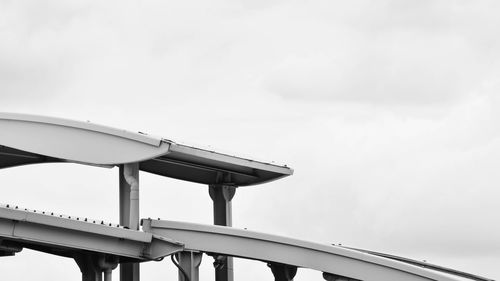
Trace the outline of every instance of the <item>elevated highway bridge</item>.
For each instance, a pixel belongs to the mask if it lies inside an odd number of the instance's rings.
[[[286,166],[252,160],[176,143],[170,140],[89,123],[49,117],[22,114],[0,113],[0,169],[31,164],[59,162],[77,163],[99,167],[119,167],[119,223],[110,223],[83,217],[65,216],[38,210],[31,210],[12,205],[0,205],[0,255],[5,256],[13,255],[25,248],[74,259],[80,269],[83,281],[111,280],[112,271],[120,264],[120,280],[125,281],[139,281],[139,263],[160,260],[169,255],[179,269],[179,280],[198,281],[198,269],[204,253],[215,258],[215,281],[233,281],[232,256],[261,261],[269,266],[276,281],[292,281],[298,269],[309,268],[322,272],[325,280],[367,280],[440,281],[463,280],[492,281],[479,276],[411,260],[369,251],[321,244],[232,228],[232,199],[239,187],[257,185],[291,175],[294,171]],[[205,185],[213,202],[214,226],[161,220],[139,219],[139,171],[146,172]]]

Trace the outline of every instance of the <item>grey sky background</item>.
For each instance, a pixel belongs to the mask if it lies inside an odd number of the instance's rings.
[[[291,177],[264,185],[239,189],[233,202],[234,226],[321,242],[334,243],[392,253],[443,265],[496,279],[500,279],[499,168],[500,162],[500,22],[498,1],[147,1],[0,1],[0,111],[40,114],[93,122],[151,134],[223,152],[289,165],[296,171]],[[4,191],[2,202],[68,214],[118,221],[118,171],[109,169],[62,164],[31,166],[2,170],[0,178]],[[141,216],[211,224],[211,204],[206,187],[141,173]],[[13,258],[1,258],[0,270],[7,280],[80,280],[75,262],[25,250]],[[262,263],[236,261],[236,280],[272,280],[272,274]],[[142,266],[142,280],[176,279],[174,266],[167,260]],[[299,271],[296,280],[322,280],[318,272]],[[205,257],[202,269],[204,280],[211,280],[211,259]]]

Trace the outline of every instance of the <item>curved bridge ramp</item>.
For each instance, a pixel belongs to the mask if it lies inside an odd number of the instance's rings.
[[[464,280],[492,280],[472,275],[466,276],[457,271],[449,269],[444,271],[433,268],[426,268],[418,264],[413,264],[363,251],[335,246],[315,243],[267,234],[226,227],[160,220],[142,219],[143,231],[183,242],[186,251],[203,252],[215,256],[230,256],[263,261],[269,264],[275,276],[275,280],[292,280],[297,268],[302,267],[322,271],[325,280],[356,280],[385,281],[389,280],[408,281],[424,281],[435,280],[439,281]]]
[[[183,271],[179,280],[198,281],[198,267],[201,261],[201,252],[219,258],[230,256],[262,261],[269,265],[277,281],[287,281],[292,280],[298,268],[308,268],[323,272],[324,280],[347,281],[363,280],[370,281],[394,280],[403,281],[427,281],[431,280],[444,281],[462,281],[466,280],[489,281],[493,280],[454,270],[394,256],[369,251],[315,243],[228,227],[149,219],[142,219],[142,231],[131,230],[118,225],[80,217],[72,217],[48,212],[24,209],[10,205],[0,205],[0,256],[12,255],[26,248],[75,259],[82,272],[82,279],[91,281],[100,280],[97,276],[104,272],[108,274],[120,263],[159,260],[164,257],[175,254]]]

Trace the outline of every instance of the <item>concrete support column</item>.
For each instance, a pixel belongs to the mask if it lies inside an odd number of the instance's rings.
[[[100,255],[97,260],[97,263],[99,268],[102,272],[104,275],[104,281],[112,281],[112,270],[113,270],[117,267],[118,263],[118,259],[116,256]]]
[[[176,254],[176,257],[178,257],[179,265],[182,270],[183,271],[179,270],[179,281],[199,281],[199,267],[201,263],[202,257],[202,253],[186,251]],[[188,279],[184,278],[186,273]]]
[[[108,270],[110,269],[104,271],[104,281],[112,281],[112,270]]]
[[[231,201],[234,196],[236,191],[236,187],[232,186],[224,185],[209,185],[209,193],[214,203],[213,207],[214,213],[214,224],[224,226],[232,226],[232,203]]]
[[[114,256],[110,256],[102,254],[88,253],[78,253],[73,256],[75,261],[79,267],[82,274],[82,281],[102,281],[103,274],[104,272],[104,281],[111,281],[112,270],[116,268],[118,263],[118,259]]]
[[[82,281],[102,281],[102,274],[101,270],[97,266],[95,257],[94,257],[90,254],[78,254],[73,257],[75,261],[79,267],[82,274]]]
[[[130,163],[128,164],[120,165],[119,174],[119,201],[120,225],[135,230],[139,230],[139,163]],[[124,263],[120,265],[120,281],[139,281],[140,272],[139,271],[139,263]]]
[[[275,280],[276,281],[292,281],[295,276],[297,272],[297,267],[295,266],[283,264],[275,263],[267,263],[270,268],[274,276]]]
[[[236,188],[237,187],[223,184],[209,185],[209,194],[213,201],[214,219],[214,224],[224,226],[232,226],[232,205],[231,201],[236,192]],[[233,270],[233,261],[232,257],[220,256],[216,256],[214,264],[215,269],[216,281],[234,281]]]

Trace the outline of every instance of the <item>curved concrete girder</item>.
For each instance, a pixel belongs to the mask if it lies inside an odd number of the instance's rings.
[[[175,143],[173,141],[91,123],[50,117],[0,112],[0,168],[4,168],[32,164],[54,162],[73,162],[101,166],[110,166],[131,163],[139,163],[141,171],[202,184],[219,184],[219,174],[229,178],[232,182],[223,182],[236,186],[246,186],[260,184],[294,174],[293,170],[288,167],[239,157],[213,151]]]
[[[6,113],[0,113],[0,144],[6,146],[20,150],[75,162],[103,165],[111,165],[138,162],[164,155],[169,152],[170,143],[161,139],[142,134],[130,132],[87,122],[82,122],[51,117],[22,114]]]
[[[160,220],[153,220],[147,219],[142,222],[144,231],[180,241],[184,244],[186,250],[198,251],[278,263],[307,268],[360,280],[384,281],[389,280],[412,281],[437,280],[442,281],[463,280],[463,278],[453,276],[397,261],[365,253],[335,246],[320,244],[273,235],[226,227]]]
[[[452,269],[422,261],[415,260],[394,255],[383,253],[356,248],[341,246],[341,247],[374,255],[395,260],[425,268],[453,275],[462,277],[469,280],[486,281],[495,281],[495,280],[488,278],[469,273],[458,270]]]

